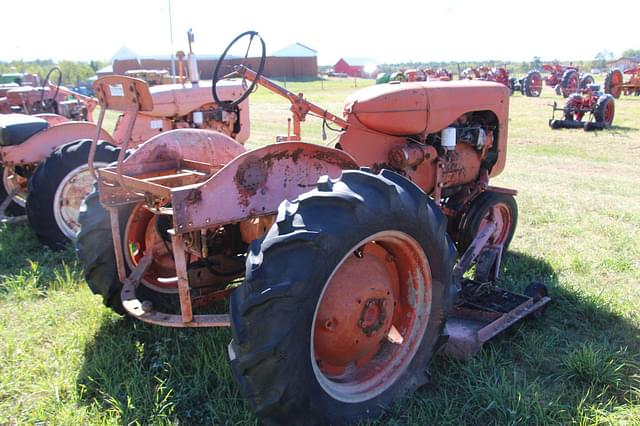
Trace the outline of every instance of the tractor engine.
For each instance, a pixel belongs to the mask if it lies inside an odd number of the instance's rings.
[[[438,202],[453,195],[461,188],[499,174],[504,167],[506,151],[507,125],[509,89],[498,83],[479,81],[435,82],[379,85],[360,91],[346,101],[345,116],[350,126],[341,137],[338,146],[353,156],[359,164],[370,166],[374,171],[386,168],[391,169],[409,178]]]

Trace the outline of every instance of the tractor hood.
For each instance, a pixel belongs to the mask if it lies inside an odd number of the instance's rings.
[[[158,117],[166,117],[183,116],[201,107],[206,104],[213,103],[212,89],[210,81],[204,81],[195,86],[190,83],[182,84],[170,84],[153,86],[149,89],[153,99],[153,110],[145,113],[151,116]],[[222,80],[217,83],[220,98],[223,100],[230,100],[237,99],[244,91],[239,80]]]
[[[461,115],[467,112],[488,110],[493,111],[501,123],[507,114],[509,91],[506,86],[493,82],[465,80],[461,81],[396,82],[368,87],[353,94],[346,100],[344,113],[346,120],[352,123],[356,120],[362,125],[374,131],[397,136],[406,136],[437,132],[448,126]]]

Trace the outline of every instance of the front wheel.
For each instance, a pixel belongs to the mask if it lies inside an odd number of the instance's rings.
[[[29,181],[29,190],[26,206],[29,222],[40,242],[55,250],[62,249],[69,240],[74,240],[79,232],[80,226],[78,219],[81,205],[85,197],[92,191],[95,180],[88,168],[88,158],[92,140],[80,140],[80,141],[65,145],[53,152],[36,170],[33,176]],[[117,160],[119,149],[101,140],[97,146],[94,164],[96,168],[103,167],[109,163]]]
[[[615,111],[614,98],[611,94],[604,94],[599,97],[597,101],[594,113],[594,117],[597,123],[603,123],[606,128],[611,128],[613,120]]]
[[[513,237],[517,225],[518,211],[516,202],[513,196],[497,192],[487,191],[482,193],[472,201],[461,219],[458,230],[458,245],[460,256],[464,253],[484,226],[488,224],[490,220],[494,221],[497,227],[493,235],[493,242],[497,244],[503,244],[503,251],[506,251]],[[553,128],[557,128],[555,123],[551,121],[550,126]]]
[[[436,205],[411,182],[392,172],[384,171],[379,175],[358,171],[346,171],[338,181],[321,178],[317,189],[280,205],[277,221],[263,240],[252,243],[247,262],[246,282],[232,294],[230,308],[233,340],[229,346],[231,367],[241,392],[262,421],[278,423],[340,424],[375,416],[405,393],[410,392],[427,381],[425,369],[438,348],[447,312],[453,300],[452,269],[456,251],[446,232],[446,220]]]

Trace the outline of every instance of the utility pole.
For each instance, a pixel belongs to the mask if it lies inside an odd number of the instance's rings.
[[[172,19],[171,4],[171,0],[168,0],[169,23],[170,46],[171,52],[171,69],[172,83],[175,83],[175,77],[176,73],[175,64],[175,59],[172,30]]]

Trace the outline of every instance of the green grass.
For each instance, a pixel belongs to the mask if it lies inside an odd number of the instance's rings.
[[[551,101],[559,99],[546,87],[541,98],[511,97],[507,169],[492,183],[518,189],[519,225],[505,262],[500,285],[520,291],[533,279],[546,282],[554,299],[543,319],[523,322],[485,346],[481,353],[465,363],[438,356],[430,367],[432,383],[405,399],[371,424],[449,424],[524,424],[640,425],[640,110],[640,98],[628,97],[616,101],[615,127],[608,132],[586,133],[580,130],[551,131],[547,125]],[[111,314],[85,286],[72,250],[56,254],[39,245],[26,225],[1,226],[0,234],[0,425],[27,424],[254,424],[255,419],[239,395],[226,363],[226,346],[231,337],[227,329],[177,330],[150,326]],[[285,133],[289,104],[261,88],[252,98],[252,135],[249,148],[272,142],[275,135]],[[324,82],[288,83],[288,90],[305,92],[308,98],[339,114],[344,98],[355,89],[353,80]],[[310,119],[303,129],[304,140],[321,142],[321,120]],[[358,88],[371,83],[358,79]]]

